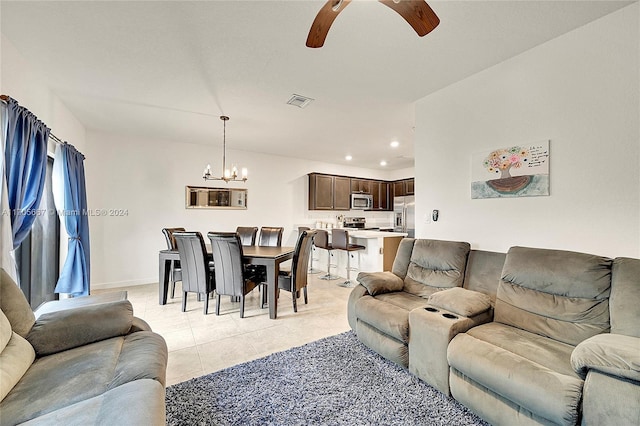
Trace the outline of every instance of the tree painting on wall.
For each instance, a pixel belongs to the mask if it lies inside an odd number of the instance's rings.
[[[472,172],[471,199],[496,198],[534,196],[542,196],[549,195],[549,140],[523,145],[516,145],[472,155]]]

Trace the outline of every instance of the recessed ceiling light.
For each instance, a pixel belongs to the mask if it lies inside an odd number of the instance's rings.
[[[383,159],[380,163],[380,166],[386,166],[387,164],[388,163],[384,160]]]
[[[345,160],[350,161],[351,161],[353,157],[350,155],[346,155],[345,158]]]
[[[399,147],[398,146],[401,144],[397,141],[395,140],[390,143],[390,146],[393,148]]]

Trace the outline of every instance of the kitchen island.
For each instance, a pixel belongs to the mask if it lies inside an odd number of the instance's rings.
[[[377,271],[390,271],[392,267],[400,241],[407,236],[407,233],[363,230],[361,231],[349,231],[349,235],[351,243],[366,246],[365,250],[360,251],[360,271],[372,272]]]
[[[349,235],[350,243],[365,246],[364,250],[355,251],[351,252],[352,257],[350,266],[358,268],[359,271],[369,272],[380,271],[390,271],[392,267],[398,247],[402,238],[406,237],[407,233],[370,230],[355,230],[349,229]],[[336,269],[332,268],[331,273],[346,278],[347,276],[347,252],[340,250],[332,250],[331,263],[337,265]],[[317,258],[314,262],[314,268],[320,269],[326,273],[327,269],[327,251],[316,248],[315,251]],[[355,281],[358,271],[351,271],[351,279]],[[332,230],[328,230],[330,236]]]

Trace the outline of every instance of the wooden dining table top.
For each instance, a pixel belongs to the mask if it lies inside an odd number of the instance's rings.
[[[274,247],[270,246],[243,246],[243,255],[248,257],[263,258],[275,258],[288,255],[294,252],[295,248],[287,246]],[[176,254],[178,253],[178,250],[161,250],[161,252]],[[211,248],[210,244],[206,244],[206,249],[208,254],[211,254]]]
[[[280,247],[258,246],[243,246],[243,255],[246,256],[255,257],[272,258],[290,254],[296,249],[293,247]]]

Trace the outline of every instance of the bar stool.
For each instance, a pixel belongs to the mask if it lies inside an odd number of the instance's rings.
[[[333,280],[341,278],[336,275],[332,275],[330,271],[331,266],[336,267],[338,266],[331,263],[332,252],[333,248],[331,243],[328,242],[328,232],[324,230],[318,230],[314,238],[314,243],[317,247],[322,249],[327,250],[328,255],[327,266],[327,274],[319,278],[325,280]]]
[[[355,283],[350,280],[350,272],[353,270],[357,270],[360,268],[351,268],[350,263],[350,259],[353,255],[352,252],[366,249],[366,247],[361,245],[351,244],[349,242],[349,238],[348,231],[343,229],[332,229],[332,240],[331,245],[334,250],[343,250],[347,252],[347,280],[342,283],[337,284],[344,287],[355,287]]]
[[[323,270],[313,268],[313,264],[314,260],[319,260],[315,255],[316,249],[315,244],[312,243],[311,249],[311,253],[309,261],[309,268],[308,273],[311,274],[315,274],[323,272],[321,271]],[[303,231],[308,231],[312,230],[308,227],[307,227],[302,226],[298,227],[298,235],[301,235]]]

